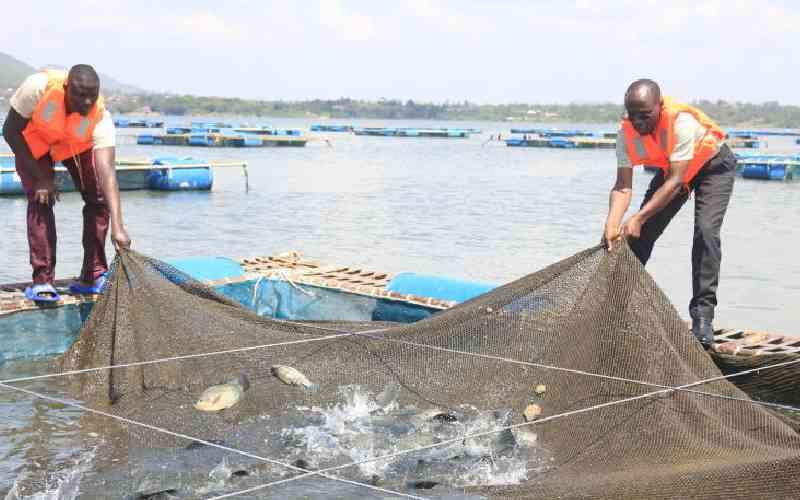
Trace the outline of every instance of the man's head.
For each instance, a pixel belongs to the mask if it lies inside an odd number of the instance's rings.
[[[90,65],[80,64],[72,67],[69,72],[67,80],[65,84],[67,112],[77,112],[83,116],[87,115],[98,98],[100,85],[99,77],[94,69]]]
[[[639,79],[632,83],[628,88],[625,94],[625,107],[629,118],[635,130],[642,135],[646,135],[651,133],[655,130],[660,118],[662,100],[660,88],[655,81],[648,79]]]

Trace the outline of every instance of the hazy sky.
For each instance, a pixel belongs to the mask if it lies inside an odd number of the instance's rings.
[[[772,0],[614,0],[542,1],[504,0],[406,0],[156,1],[81,0],[32,2],[5,0],[2,8],[5,20],[0,31],[0,49],[32,65],[87,63],[123,82],[149,89],[197,94],[269,99],[350,98],[409,98],[422,101],[469,100],[482,103],[519,102],[544,103],[620,101],[626,85],[637,77],[650,77],[659,81],[666,93],[687,101],[697,98],[800,103],[797,38],[800,31],[800,2]]]

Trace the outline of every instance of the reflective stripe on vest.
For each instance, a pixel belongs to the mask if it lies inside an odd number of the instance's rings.
[[[637,155],[642,158],[648,157],[647,156],[647,152],[645,146],[641,137],[634,137],[633,142],[637,152]]]
[[[93,145],[93,135],[95,126],[102,120],[104,113],[104,106],[102,97],[98,97],[97,101],[85,117],[77,113],[66,114],[66,108],[64,84],[66,80],[66,73],[57,71],[47,71],[48,81],[45,92],[36,107],[30,121],[24,130],[23,135],[34,158],[38,159],[49,153],[55,163],[76,155],[91,149]]]

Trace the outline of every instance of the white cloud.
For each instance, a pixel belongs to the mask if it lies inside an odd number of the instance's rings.
[[[51,15],[35,23],[8,24],[1,35],[0,49],[32,64],[90,62],[112,77],[144,87],[207,94],[276,98],[334,97],[403,97],[418,100],[468,99],[479,102],[518,101],[536,102],[617,100],[631,78],[647,74],[685,98],[799,101],[794,82],[799,67],[792,45],[800,22],[800,3],[784,0],[569,0],[405,0],[397,2],[368,0],[258,0],[229,0],[224,9],[208,0],[172,0],[168,5],[151,0],[75,0],[70,4],[54,2],[48,8]],[[4,11],[9,18],[39,19],[39,4],[13,1]]]

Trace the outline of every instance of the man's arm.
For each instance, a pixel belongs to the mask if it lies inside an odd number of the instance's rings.
[[[32,165],[35,161],[23,136],[22,132],[27,126],[30,120],[24,118],[16,111],[12,108],[10,108],[3,127],[3,136],[17,158]],[[40,176],[38,171],[30,173],[38,179]]]
[[[635,214],[627,221],[623,227],[623,233],[638,238],[641,232],[641,226],[654,215],[665,207],[680,193],[683,188],[683,179],[688,167],[688,161],[675,161],[670,163],[669,175],[660,188],[656,191],[648,202]]]
[[[603,240],[609,250],[612,249],[614,241],[619,238],[621,232],[620,228],[623,216],[628,209],[632,198],[632,177],[633,175],[631,167],[621,167],[617,169],[617,178],[609,196],[609,212],[606,222]]]
[[[56,201],[58,197],[55,187],[54,177],[49,155],[45,155],[41,160],[35,160],[22,134],[30,120],[25,118],[11,107],[4,123],[3,130],[3,137],[10,147],[17,161],[21,163],[24,170],[34,181],[34,199],[39,202],[45,204]]]
[[[111,232],[111,237],[116,247],[129,248],[131,242],[123,223],[119,191],[115,167],[115,147],[106,147],[93,150],[95,166],[102,193],[108,204],[110,214]]]

